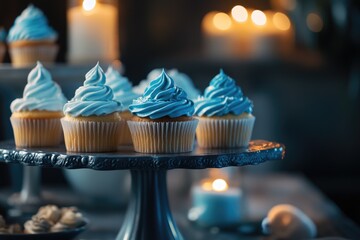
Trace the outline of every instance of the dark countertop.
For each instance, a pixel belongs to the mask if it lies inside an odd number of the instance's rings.
[[[359,239],[360,235],[360,229],[344,215],[335,204],[328,199],[317,189],[302,176],[298,175],[280,174],[244,174],[243,179],[243,188],[245,195],[246,222],[250,222],[252,226],[258,226],[261,220],[272,206],[284,203],[294,205],[306,213],[315,223],[318,229],[318,238],[335,237],[350,239]],[[77,239],[82,239],[87,240],[94,239],[99,239],[106,240],[115,238],[121,226],[124,217],[125,207],[121,208],[117,206],[112,207],[100,208],[89,207],[89,204],[84,205],[83,198],[69,189],[63,188],[45,188],[46,191],[52,193],[59,205],[75,205],[81,208],[85,216],[89,219],[90,223],[88,230],[81,234]],[[239,239],[240,235],[242,239],[267,239],[259,234],[241,235],[233,231],[223,231],[216,229],[202,229],[187,220],[187,212],[191,205],[191,199],[188,193],[182,194],[171,191],[171,184],[169,184],[169,199],[173,215],[185,239],[194,239],[198,240],[207,239],[228,239],[226,240]],[[9,194],[5,189],[0,192],[0,199],[4,200]]]

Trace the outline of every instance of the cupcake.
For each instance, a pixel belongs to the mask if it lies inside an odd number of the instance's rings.
[[[67,100],[64,96],[59,85],[57,83],[53,82],[50,74],[39,61],[36,66],[29,74],[27,80],[28,82],[23,93],[23,98],[15,99],[10,106],[13,115],[10,118],[13,129],[16,147],[36,147],[55,146],[59,144],[62,139],[62,131],[60,121],[61,117],[63,117],[62,109]]]
[[[131,145],[132,143],[131,134],[127,124],[126,125],[127,120],[131,119],[132,115],[128,109],[129,106],[135,98],[139,97],[140,94],[136,94],[136,93],[132,91],[132,86],[127,77],[121,76],[119,72],[115,70],[111,65],[106,72],[106,84],[111,87],[114,93],[114,99],[122,103],[124,108],[122,112],[119,112],[120,117],[125,124],[122,125],[124,129],[121,129],[121,135],[119,135],[119,145]]]
[[[221,72],[212,79],[209,86],[205,89],[204,96],[195,101],[195,114],[199,120],[199,124],[196,131],[196,135],[199,146],[205,148],[226,148],[243,147],[248,146],[251,136],[255,120],[255,118],[252,114],[253,104],[248,98],[244,96],[240,88],[236,85],[235,81],[223,72],[223,70],[219,70]]]
[[[189,99],[194,100],[200,95],[200,91],[195,87],[190,77],[184,73],[181,72],[176,69],[171,69],[165,72],[174,80],[176,86],[182,88],[187,94]],[[147,79],[141,81],[138,85],[133,88],[133,91],[138,94],[142,94],[147,86],[148,86],[150,82],[160,74],[162,70],[160,69],[154,69],[148,74]]]
[[[4,43],[6,39],[6,32],[4,28],[2,27],[0,27],[0,63],[2,63],[5,55],[6,49],[6,47]]]
[[[64,110],[65,116],[61,121],[64,133],[66,149],[71,152],[99,152],[116,151],[121,128],[122,128],[119,113],[122,109],[121,103],[113,99],[114,98],[112,89],[105,84],[106,78],[105,74],[98,63],[86,74],[84,84],[76,90],[74,98],[64,105]]]
[[[59,48],[55,42],[57,39],[57,33],[48,25],[47,20],[42,11],[30,4],[16,19],[14,24],[9,31],[7,39],[11,59],[13,66],[20,67],[32,65],[38,60],[47,63],[53,63]]]
[[[192,117],[194,110],[194,105],[192,101],[187,98],[187,94],[180,88],[176,87],[173,79],[168,76],[163,69],[161,74],[149,84],[142,96],[134,100],[129,109],[134,116],[128,123],[132,137],[135,151],[145,153],[176,153],[192,151],[196,128],[198,121]]]

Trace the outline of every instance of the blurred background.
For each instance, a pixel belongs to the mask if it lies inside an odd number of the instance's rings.
[[[119,59],[125,75],[136,85],[153,69],[163,67],[169,69],[176,68],[190,76],[196,87],[202,91],[220,68],[236,80],[246,95],[253,100],[256,120],[253,138],[278,141],[286,145],[286,160],[246,168],[245,171],[267,172],[274,171],[295,173],[304,175],[341,208],[347,216],[360,223],[360,212],[358,205],[360,198],[360,164],[358,150],[360,139],[360,2],[355,0],[254,0],[250,1],[210,0],[154,0],[150,1],[130,0],[114,1],[103,1],[116,8],[116,33],[109,33],[106,44],[113,44],[113,50],[103,58],[102,64],[105,69],[110,60]],[[58,33],[59,53],[57,57],[57,64],[49,67],[54,79],[62,86],[66,96],[71,99],[76,88],[81,85],[87,70],[97,62],[90,56],[84,60],[74,54],[76,46],[71,25],[70,9],[78,5],[77,1],[16,0],[0,2],[0,25],[9,31],[16,17],[31,3],[43,10],[50,24]],[[11,114],[9,108],[10,102],[21,95],[30,68],[13,69],[10,64],[10,58],[7,52],[0,70],[0,140],[12,139],[12,129],[8,120]],[[17,191],[21,184],[21,167],[0,164],[0,188],[9,187]],[[62,171],[58,169],[43,169],[43,185],[62,185],[67,184]],[[102,23],[105,30],[97,29],[103,37],[109,28],[105,18]],[[177,170],[169,172],[169,178],[179,176]],[[198,174],[200,171],[185,174]]]

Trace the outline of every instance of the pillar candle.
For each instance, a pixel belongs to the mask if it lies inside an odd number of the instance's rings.
[[[98,3],[94,0],[93,1],[94,5],[86,7],[85,5],[76,6],[68,9],[68,58],[70,63],[83,63],[92,62],[100,60],[111,62],[113,60],[118,59],[119,55],[118,38],[118,10],[114,5]],[[85,3],[88,0],[84,0]]]

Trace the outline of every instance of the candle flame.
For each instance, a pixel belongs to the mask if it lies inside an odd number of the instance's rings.
[[[94,9],[96,5],[96,0],[83,0],[83,4],[82,5],[84,10],[86,11],[90,11]]]
[[[228,189],[228,185],[225,180],[221,179],[217,179],[212,182],[212,189],[215,191],[220,192],[224,191]]]
[[[242,5],[237,5],[232,8],[231,13],[233,19],[238,22],[245,22],[247,20],[248,16],[248,12],[245,7],[241,6]]]
[[[213,18],[213,23],[216,28],[223,31],[230,29],[232,22],[231,23],[231,18],[226,13],[220,12],[216,14],[215,14]]]
[[[266,24],[267,20],[266,16],[263,11],[258,10],[254,10],[251,15],[251,18],[254,24],[260,26],[262,26]]]

